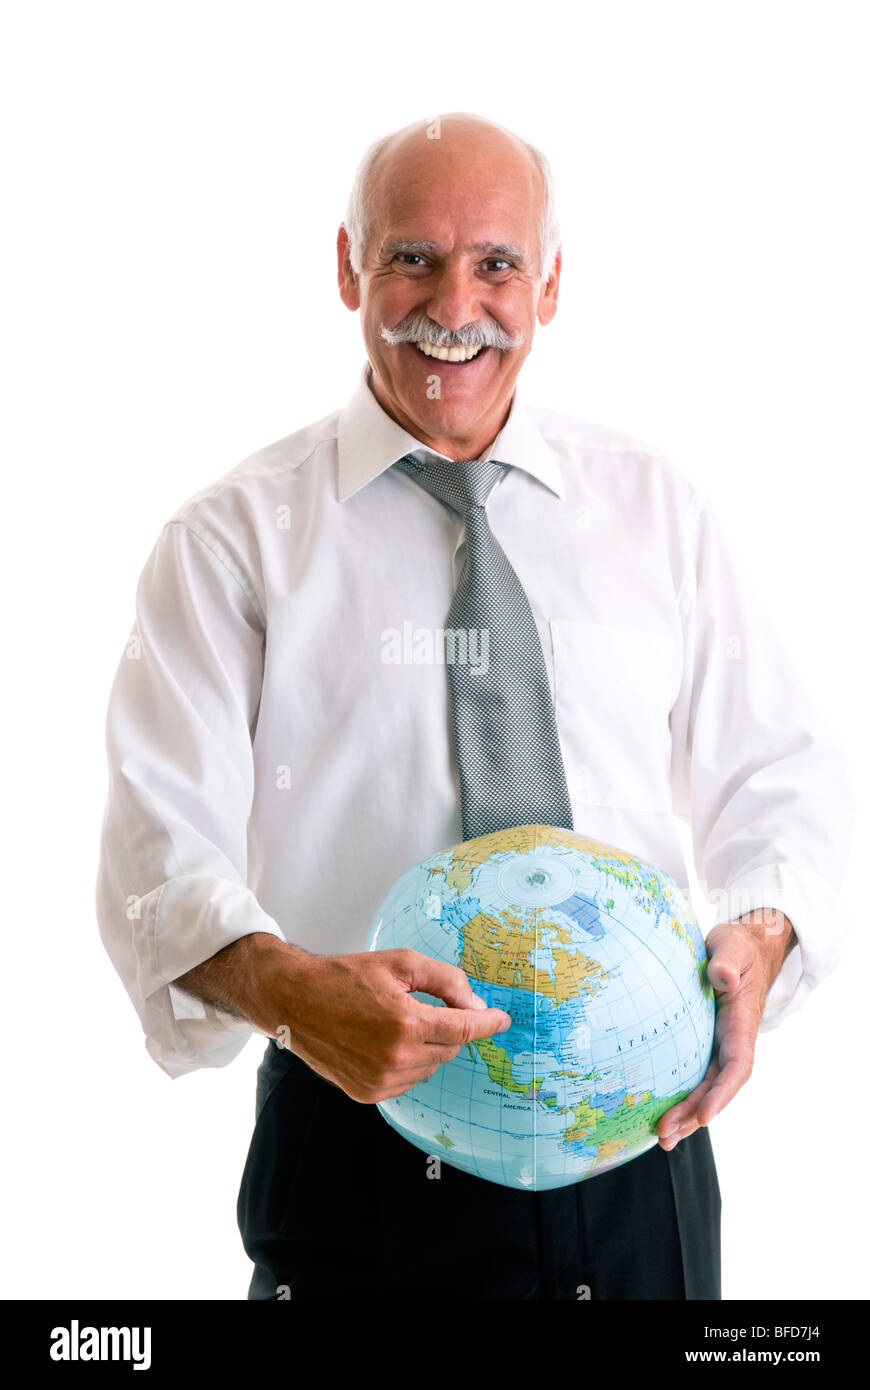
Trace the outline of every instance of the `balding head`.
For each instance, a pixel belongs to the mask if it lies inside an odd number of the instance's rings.
[[[540,150],[496,123],[472,113],[458,112],[411,124],[374,142],[365,152],[357,168],[343,224],[349,237],[351,263],[357,274],[362,270],[364,257],[384,203],[391,192],[418,178],[431,178],[436,162],[453,170],[457,179],[467,181],[472,188],[480,171],[516,186],[537,207],[538,277],[545,281],[552,270],[560,237],[553,180],[549,162]]]

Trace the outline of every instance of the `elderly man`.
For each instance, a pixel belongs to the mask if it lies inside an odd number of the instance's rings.
[[[97,885],[102,938],[138,1010],[151,1056],[171,1076],[231,1062],[254,1030],[270,1038],[257,1078],[256,1123],[237,1205],[243,1243],[255,1266],[249,1298],[692,1299],[720,1297],[720,1195],[707,1125],[750,1076],[757,1032],[792,1012],[833,962],[837,928],[830,906],[842,875],[853,807],[843,759],[732,563],[709,503],[660,453],[617,431],[524,404],[516,383],[536,330],[556,314],[561,258],[548,164],[539,151],[477,116],[453,115],[411,126],[377,143],[363,159],[337,243],[340,296],[360,316],[368,362],[348,406],[262,450],[184,503],[164,526],[139,581],[136,622],[112,690],[108,722],[110,784]],[[631,1162],[559,1191],[524,1192],[433,1164],[385,1123],[373,1102],[403,1093],[469,1043],[511,1027],[510,1016],[483,1003],[463,971],[409,951],[364,951],[371,916],[398,874],[484,825],[557,824],[630,850],[688,884],[673,813],[691,822],[698,873],[719,914],[707,941],[718,1010],[715,1055],[702,1085],[658,1121],[659,1143]],[[479,688],[437,659],[387,659],[386,633],[442,633],[451,610],[500,635]]]

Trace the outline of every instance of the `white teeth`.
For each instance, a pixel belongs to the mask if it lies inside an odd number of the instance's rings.
[[[482,350],[480,346],[467,348],[463,347],[439,347],[427,341],[423,340],[418,342],[417,346],[425,355],[446,361],[459,362],[471,360]]]

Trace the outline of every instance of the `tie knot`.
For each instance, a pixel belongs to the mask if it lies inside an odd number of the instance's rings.
[[[484,507],[491,490],[507,470],[508,466],[495,460],[448,461],[427,463],[407,454],[394,464],[442,502],[464,517],[473,507]]]

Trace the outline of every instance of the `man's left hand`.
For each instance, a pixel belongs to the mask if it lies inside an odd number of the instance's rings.
[[[780,911],[760,909],[714,927],[707,936],[708,963],[707,974],[716,994],[717,1006],[713,1057],[702,1081],[689,1095],[662,1115],[656,1128],[661,1146],[667,1150],[709,1122],[729,1103],[751,1075],[757,1034],[768,992],[788,952],[796,941],[791,922]]]

